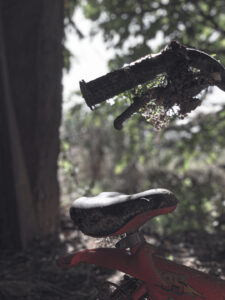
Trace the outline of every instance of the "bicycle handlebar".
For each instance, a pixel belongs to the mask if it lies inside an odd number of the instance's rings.
[[[140,62],[134,63],[122,68],[106,74],[107,75],[102,76],[87,83],[84,80],[80,81],[80,89],[83,96],[87,104],[90,108],[115,96],[125,91],[133,88],[140,84],[142,84],[153,79],[157,74],[162,74],[165,70],[165,55],[159,54],[151,58],[150,54],[147,58],[142,59]]]
[[[173,41],[161,52],[153,56],[149,55],[127,66],[112,72],[86,83],[84,80],[80,81],[80,90],[88,106],[92,109],[95,105],[103,102],[123,92],[145,83],[153,79],[158,75],[163,74],[172,75],[179,64],[183,64],[184,68],[192,67],[198,69],[205,74],[203,82],[195,81],[193,85],[187,87],[183,87],[188,94],[192,94],[192,98],[201,91],[211,85],[215,85],[225,92],[225,69],[218,61],[209,55],[202,51],[190,48],[186,48],[175,41]],[[140,98],[136,102],[134,96],[134,101],[115,121],[113,126],[117,129],[122,129],[122,123],[134,113],[147,104],[149,100]],[[161,89],[158,87],[150,90],[156,98],[163,89],[167,89],[167,87]]]

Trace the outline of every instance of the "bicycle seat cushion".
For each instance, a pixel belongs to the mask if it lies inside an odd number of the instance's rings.
[[[83,197],[76,199],[70,209],[70,216],[74,223],[84,234],[95,237],[103,237],[112,235],[116,235],[135,230],[145,223],[148,220],[155,216],[168,213],[172,211],[176,208],[177,201],[175,195],[167,189],[152,189],[143,192],[131,195],[122,194],[117,192],[105,192],[93,197]]]

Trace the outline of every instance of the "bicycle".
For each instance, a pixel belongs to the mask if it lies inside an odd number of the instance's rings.
[[[116,248],[109,248],[87,249],[61,258],[57,261],[62,268],[70,268],[82,262],[98,265],[121,271],[133,277],[129,278],[126,277],[119,287],[108,294],[107,299],[139,300],[143,299],[156,300],[185,300],[192,299],[225,300],[225,281],[214,278],[206,274],[178,264],[160,257],[154,247],[145,241],[144,237],[139,231],[139,227],[156,216],[171,213],[177,207],[177,199],[173,193],[164,189],[155,189],[132,195],[126,195],[118,193],[102,193],[94,197],[82,197],[76,200],[70,210],[71,217],[75,224],[83,233],[95,237],[105,237],[126,234],[124,238],[116,244]],[[166,112],[176,104],[179,108],[179,114],[184,115],[197,107],[202,101],[196,97],[202,90],[214,85],[225,91],[225,69],[219,62],[204,52],[195,49],[187,48],[173,40],[165,50],[154,56],[150,55],[128,66],[107,74],[89,82],[81,81],[80,86],[83,97],[90,108],[120,93],[152,80],[163,73],[166,79],[164,84],[150,87],[133,97],[133,102],[114,122],[115,129],[121,129],[123,122],[135,113],[144,108],[152,102],[157,106],[163,106]]]
[[[93,197],[82,197],[74,201],[70,211],[71,218],[76,226],[85,234],[94,237],[102,237],[115,236],[123,234],[127,235],[117,243],[115,248],[102,248],[82,250],[59,259],[58,264],[64,269],[76,266],[80,263],[94,264],[112,269],[119,270],[133,277],[125,278],[121,285],[107,295],[107,299],[139,300],[143,299],[156,300],[187,300],[192,299],[221,300],[225,300],[225,281],[168,260],[159,256],[156,249],[150,244],[146,242],[139,229],[147,221],[157,216],[170,213],[175,210],[177,204],[177,200],[174,194],[168,190],[164,189],[152,189],[141,193],[130,195],[106,192]]]

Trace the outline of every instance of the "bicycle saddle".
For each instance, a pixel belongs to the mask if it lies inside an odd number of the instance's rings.
[[[131,195],[122,194],[117,192],[105,192],[93,197],[83,197],[76,199],[70,209],[70,216],[74,223],[84,234],[95,237],[102,237],[114,235],[118,235],[136,230],[148,220],[156,216],[169,213],[173,211],[176,208],[177,202],[175,195],[167,189],[151,189],[143,192]]]

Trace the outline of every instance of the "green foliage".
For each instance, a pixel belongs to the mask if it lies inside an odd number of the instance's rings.
[[[82,3],[85,16],[95,22],[95,26],[92,33],[100,30],[104,33],[104,38],[109,47],[113,47],[117,52],[114,61],[114,69],[122,65],[124,61],[128,62],[132,60],[137,59],[150,52],[158,50],[171,40],[175,39],[186,45],[199,48],[207,52],[217,54],[224,62],[225,24],[225,8],[223,0],[206,0],[198,0],[189,2],[182,0],[174,0],[170,1],[164,0],[159,1],[147,0],[134,1],[128,0],[121,1],[115,0],[87,0]],[[121,60],[121,56],[124,56],[124,60]],[[113,65],[111,60],[110,68]],[[157,41],[154,39],[158,37]]]
[[[118,114],[119,104],[106,105],[90,114],[84,105],[79,104],[65,116],[63,134],[62,154],[68,162],[62,166],[73,187],[69,186],[66,195],[72,192],[73,198],[85,194],[95,194],[105,190],[110,191],[114,190],[129,193],[133,193],[145,189],[162,187],[172,190],[177,196],[180,202],[177,211],[174,216],[161,217],[155,221],[151,222],[151,227],[157,229],[164,228],[164,232],[170,233],[176,231],[203,229],[212,231],[219,225],[218,221],[225,212],[224,200],[225,188],[224,190],[225,171],[219,166],[224,162],[225,156],[223,136],[215,136],[215,125],[218,121],[220,130],[224,133],[225,123],[223,117],[224,111],[198,118],[200,127],[209,129],[192,130],[196,125],[196,118],[187,124],[178,126],[174,123],[159,133],[138,116],[128,121],[122,132],[112,129],[113,115]],[[71,165],[75,166],[76,172],[71,172]]]
[[[95,194],[105,190],[115,190],[127,193],[132,193],[151,188],[163,187],[172,190],[177,196],[180,202],[176,214],[158,218],[151,223],[152,228],[163,229],[168,233],[186,230],[206,229],[212,232],[216,227],[224,230],[225,218],[225,190],[224,186],[225,174],[225,134],[225,108],[221,106],[220,112],[196,115],[185,124],[178,124],[174,119],[161,133],[154,129],[140,116],[136,115],[126,122],[124,129],[120,132],[113,129],[113,119],[130,104],[129,100],[140,91],[136,90],[119,95],[114,104],[105,104],[92,113],[84,104],[75,105],[64,117],[62,129],[62,150],[59,162],[62,191],[64,197],[77,197],[81,195]],[[156,1],[142,0],[138,1],[124,0],[86,0],[79,3],[83,9],[85,16],[93,21],[93,29],[90,35],[102,30],[107,46],[115,48],[115,56],[110,60],[109,65],[111,69],[117,68],[149,53],[161,49],[168,41],[175,39],[186,45],[196,47],[213,54],[225,64],[225,8],[223,0],[201,0],[187,2],[183,0],[166,0]]]
[[[84,36],[78,25],[76,23],[73,18],[73,16],[76,10],[80,5],[80,0],[65,0],[64,3],[64,23],[65,31],[66,33],[72,31],[81,39],[82,38],[84,38]],[[73,56],[73,55],[68,48],[67,49],[64,43],[63,47],[64,63],[64,68],[68,73],[71,67],[71,60]]]
[[[70,52],[68,48],[64,47],[63,51],[64,50],[63,56],[64,54],[64,67],[67,72],[69,72],[69,71],[71,67],[71,59],[73,56],[71,52]]]

